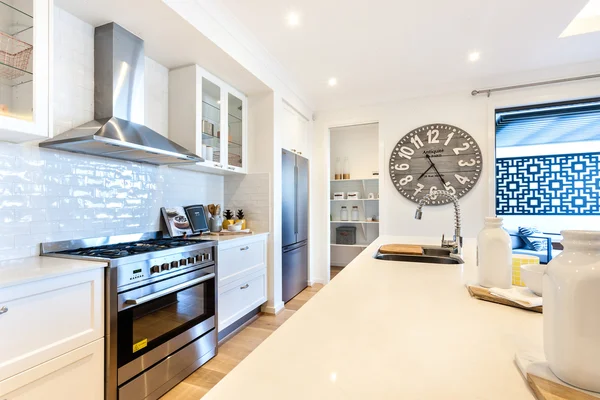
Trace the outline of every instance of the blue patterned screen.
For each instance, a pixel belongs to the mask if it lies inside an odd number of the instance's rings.
[[[496,211],[498,215],[590,215],[599,213],[600,179],[599,173],[600,153],[550,155],[496,159]]]

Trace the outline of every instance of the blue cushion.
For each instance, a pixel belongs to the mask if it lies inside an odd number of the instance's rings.
[[[531,227],[519,227],[519,233],[525,237],[521,237],[525,243],[525,248],[531,250],[540,251],[547,250],[547,240],[544,238],[537,238],[540,236],[544,236],[542,232],[535,228]],[[536,236],[536,238],[532,238],[529,236]]]
[[[519,234],[518,229],[507,228],[503,228],[509,233],[511,240],[512,249],[517,249],[524,248],[525,244],[521,237],[515,235]]]

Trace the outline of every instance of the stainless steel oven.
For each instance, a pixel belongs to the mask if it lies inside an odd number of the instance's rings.
[[[195,269],[148,285],[127,290],[118,294],[117,335],[117,358],[119,394],[119,400],[132,400],[157,398],[165,392],[159,389],[164,385],[167,389],[169,381],[196,369],[190,367],[195,361],[213,357],[214,353],[214,343],[216,338],[215,321],[216,307],[215,300],[216,280],[214,264],[207,267]]]
[[[189,240],[185,238],[164,238],[160,232],[94,238],[48,243],[42,245],[42,255],[47,256],[108,262],[106,273],[105,312],[105,348],[106,388],[105,399],[110,400],[154,400],[161,396],[196,369],[216,355],[217,351],[217,302],[216,293],[217,257],[216,242]]]

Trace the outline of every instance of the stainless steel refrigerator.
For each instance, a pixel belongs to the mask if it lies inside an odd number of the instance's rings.
[[[282,301],[287,302],[308,286],[308,165],[308,160],[290,151],[282,150],[282,282]]]

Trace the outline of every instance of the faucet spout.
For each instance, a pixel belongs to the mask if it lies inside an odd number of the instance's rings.
[[[422,208],[432,200],[440,196],[448,198],[453,202],[454,208],[454,221],[455,229],[453,241],[447,241],[442,239],[442,247],[452,247],[454,253],[457,254],[462,255],[462,251],[463,239],[461,235],[461,215],[459,202],[457,196],[445,190],[436,190],[423,196],[419,202],[415,215],[415,219],[421,220],[422,216]]]

